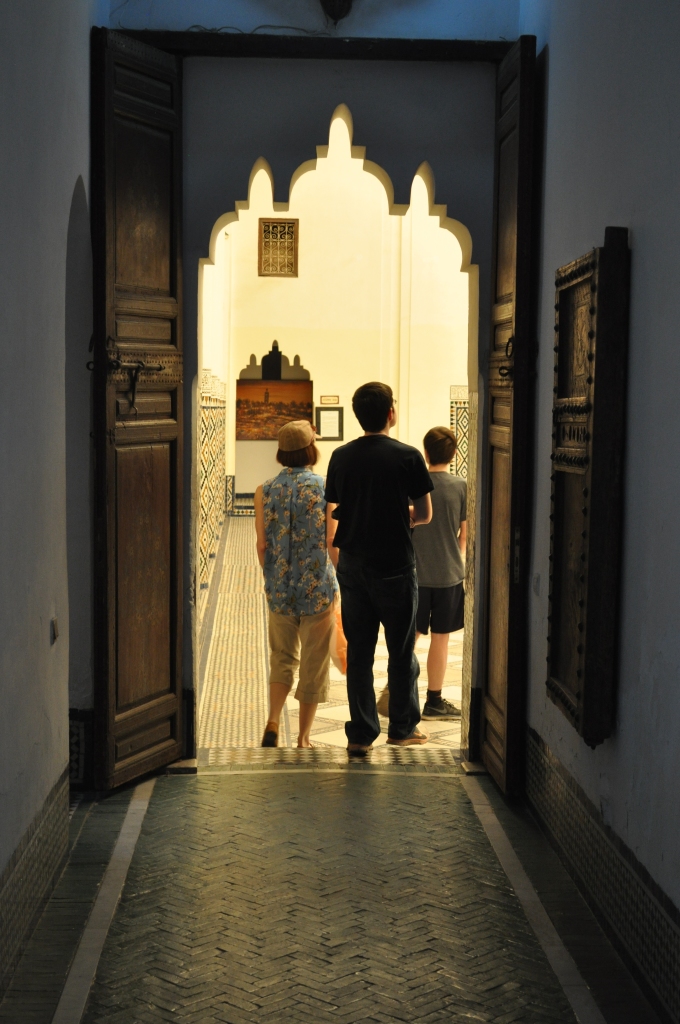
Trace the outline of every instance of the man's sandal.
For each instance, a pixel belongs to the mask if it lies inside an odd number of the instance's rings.
[[[422,732],[416,728],[410,735],[403,739],[389,738],[387,739],[386,743],[390,745],[408,746],[411,745],[422,745],[428,742],[429,738],[428,734]]]
[[[372,749],[372,744],[368,745],[353,743],[348,743],[347,752],[349,756],[360,757],[365,757]]]

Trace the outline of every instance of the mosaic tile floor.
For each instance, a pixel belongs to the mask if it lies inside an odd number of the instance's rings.
[[[237,517],[231,520],[227,537],[221,578],[212,583],[219,588],[210,646],[200,695],[198,745],[199,750],[259,746],[267,711],[268,652],[266,626],[267,613],[261,573],[256,554],[254,519],[247,517]]]
[[[261,574],[256,555],[254,522],[252,518],[236,517],[230,523],[221,578],[213,583],[219,587],[217,605],[199,710],[199,760],[201,764],[220,764],[223,760],[219,752],[229,749],[258,747],[267,714],[268,656],[266,622],[267,613]],[[344,725],[349,716],[345,678],[332,666],[330,700],[319,706],[312,733],[313,743],[318,748],[346,748]],[[460,706],[461,696],[463,630],[451,635],[443,695]],[[460,743],[460,720],[445,722],[426,722],[423,727],[430,733],[430,747],[447,748],[457,757]],[[280,743],[288,747],[295,745],[298,731],[298,702],[289,695],[281,722]],[[387,679],[387,651],[382,630],[376,650],[374,669],[376,694],[380,693]],[[423,702],[427,686],[426,663],[430,639],[422,637],[415,648],[421,667],[419,690]],[[383,730],[375,745],[384,745],[387,737],[387,719],[380,719]]]

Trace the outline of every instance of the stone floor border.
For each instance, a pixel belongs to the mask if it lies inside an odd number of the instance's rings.
[[[460,779],[499,861],[511,884],[529,922],[580,1024],[607,1024],[597,1005],[576,964],[564,945],[557,932],[479,782],[476,777],[468,776]]]
[[[153,778],[136,786],[108,866],[88,922],[82,936],[53,1018],[53,1024],[79,1024],[83,1014],[108,932],[116,910],[157,778]]]
[[[200,777],[212,776],[255,775],[280,774],[284,772],[288,774],[341,774],[351,772],[356,772],[365,775],[385,775],[406,774],[410,777],[440,777],[451,778],[457,781],[462,781],[464,777],[457,772],[417,770],[409,769],[405,771],[403,766],[368,767],[348,765],[344,767],[336,765],[325,767],[279,768],[228,769],[223,771],[207,769],[200,772]]]

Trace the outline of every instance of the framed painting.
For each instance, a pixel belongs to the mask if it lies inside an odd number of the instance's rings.
[[[313,423],[313,383],[308,380],[238,380],[236,396],[236,440],[277,440],[279,428],[288,422],[303,419]]]
[[[322,440],[343,440],[343,407],[327,408],[317,407],[316,412],[316,425],[317,437]]]

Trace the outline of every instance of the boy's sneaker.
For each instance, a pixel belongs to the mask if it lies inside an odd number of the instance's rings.
[[[461,712],[454,704],[443,698],[440,698],[439,702],[433,703],[428,700],[425,702],[421,717],[424,719],[437,720],[446,720],[457,719],[461,717]]]

